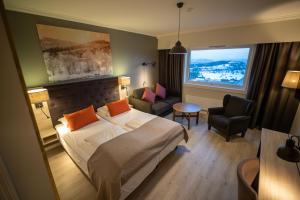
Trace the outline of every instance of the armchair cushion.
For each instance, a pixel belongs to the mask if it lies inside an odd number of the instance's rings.
[[[211,125],[219,128],[225,130],[228,126],[230,122],[229,118],[225,117],[227,116],[221,115],[213,115],[209,117],[209,122]]]
[[[181,102],[181,98],[179,97],[171,96],[167,96],[164,100],[163,98],[163,102],[167,103],[171,105],[172,105],[176,103]]]
[[[162,101],[157,101],[153,104],[152,105],[152,110],[155,115],[161,115],[163,113],[168,112],[166,111],[170,110],[171,106],[168,104]]]
[[[223,115],[224,113],[224,108],[222,107],[217,107],[213,108],[208,108],[208,111],[210,115]]]
[[[226,105],[224,109],[225,109],[225,116],[229,117],[236,116],[243,116],[248,115],[249,109],[251,105],[251,101],[249,101],[245,99],[233,96],[231,96]]]
[[[133,105],[134,108],[147,113],[152,113],[152,104],[146,101],[140,100],[142,99],[135,98],[132,96],[130,97],[129,98],[129,102],[132,106]]]
[[[141,88],[133,90],[133,92],[132,96],[137,99],[142,99],[142,98],[145,88]]]

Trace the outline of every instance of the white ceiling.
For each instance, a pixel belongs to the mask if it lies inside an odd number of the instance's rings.
[[[94,25],[107,27],[155,36],[162,36],[176,33],[178,25],[178,11],[176,6],[177,0],[3,0],[7,9],[30,13],[85,23]],[[300,1],[290,0],[184,0],[185,5],[182,10],[182,32],[187,32],[243,25],[287,20],[300,18]]]

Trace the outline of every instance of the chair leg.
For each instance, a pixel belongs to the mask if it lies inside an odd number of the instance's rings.
[[[230,140],[230,136],[229,132],[226,136],[226,142],[229,142]]]
[[[208,130],[211,130],[211,126],[212,125],[208,124]]]
[[[241,136],[244,137],[246,133],[246,131],[242,131],[242,132]]]

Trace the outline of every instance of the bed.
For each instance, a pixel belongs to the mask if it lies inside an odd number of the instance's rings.
[[[93,184],[98,192],[98,199],[124,199],[137,188],[148,175],[153,171],[160,161],[166,157],[183,139],[187,139],[187,134],[184,128],[179,124],[169,120],[141,112],[134,109],[127,113],[123,113],[111,119],[106,116],[98,116],[100,120],[92,123],[77,130],[71,132],[65,125],[58,122],[58,119],[62,117],[64,113],[70,113],[92,105],[96,108],[102,107],[105,103],[114,101],[119,99],[118,86],[118,81],[117,77],[110,77],[102,79],[83,80],[72,82],[65,82],[54,84],[46,85],[50,98],[48,103],[52,121],[58,133],[60,141],[64,149],[76,164]],[[120,163],[129,152],[134,153],[136,147],[143,148],[141,143],[144,143],[147,147],[153,147],[150,152],[154,152],[154,156],[150,156],[143,165],[139,165],[136,169],[129,167],[125,169],[132,169],[130,176],[127,173],[126,180],[120,178],[118,187],[111,188],[111,193],[118,193],[118,195],[113,197],[107,197],[99,196],[104,193],[100,191],[99,186],[101,184],[97,178],[110,173],[104,173],[105,169],[110,170],[108,162],[115,161],[110,164]],[[99,161],[99,155],[111,152],[117,154],[116,158],[108,159],[104,161]],[[115,144],[121,141],[125,141],[130,142],[133,136],[135,136],[135,141],[145,137],[141,142],[133,143],[133,145],[123,143]],[[152,146],[147,145],[148,139],[152,139]],[[161,140],[164,135],[168,135],[167,140]],[[166,124],[174,128],[168,130]],[[123,146],[126,151],[125,155],[123,149],[119,146]],[[159,141],[165,141],[164,145]],[[135,162],[141,160],[135,158]],[[123,154],[119,160],[120,154]]]
[[[113,124],[99,116],[99,121],[95,122],[84,127],[78,130],[70,132],[70,131],[65,125],[61,124],[56,125],[56,129],[59,135],[60,142],[65,150],[75,163],[90,180],[87,163],[92,154],[94,153],[98,146],[118,136],[130,132],[120,126],[115,124]],[[175,138],[158,154],[153,158],[145,165],[137,171],[131,177],[125,184],[121,186],[121,194],[119,199],[124,199],[138,187],[148,175],[152,172],[162,159],[164,159],[170,152],[174,150],[179,143],[184,139],[184,135],[180,135]]]

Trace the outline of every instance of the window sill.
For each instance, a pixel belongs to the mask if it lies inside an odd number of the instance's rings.
[[[199,88],[207,90],[210,90],[224,92],[232,93],[245,95],[246,94],[246,90],[242,89],[234,88],[225,87],[214,85],[205,85],[194,83],[189,82],[185,82],[183,85],[184,87]]]

